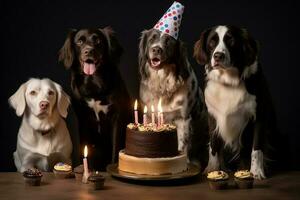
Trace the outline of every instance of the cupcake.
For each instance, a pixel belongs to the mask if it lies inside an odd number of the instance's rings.
[[[35,168],[31,168],[33,169],[27,169],[27,170],[23,172],[23,175],[25,182],[26,185],[35,186],[40,186],[42,175],[43,177],[42,172]]]
[[[244,189],[253,188],[253,184],[254,180],[253,175],[249,170],[241,170],[234,173],[234,179],[237,187],[241,189]]]
[[[80,165],[74,168],[75,178],[77,181],[82,181],[83,172],[84,168],[83,170],[83,165]]]
[[[60,162],[58,163],[54,166],[54,170],[53,171],[55,175],[55,177],[60,178],[67,178],[71,176],[72,171],[72,167],[70,165]]]
[[[91,183],[93,189],[96,190],[102,189],[104,187],[104,183],[105,179],[104,176],[100,175],[97,170],[96,172],[91,174],[88,179],[89,182],[92,183],[92,185]]]
[[[229,176],[226,172],[222,171],[213,171],[208,173],[207,177],[209,184],[210,188],[213,189],[220,190],[218,189],[223,189],[227,188],[228,184]]]

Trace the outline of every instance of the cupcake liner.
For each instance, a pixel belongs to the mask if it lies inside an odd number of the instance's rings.
[[[53,171],[56,178],[61,179],[69,178],[70,176],[72,171],[58,171],[54,169]]]
[[[214,190],[219,190],[226,189],[228,186],[228,179],[224,180],[208,180],[210,188]]]
[[[76,181],[80,181],[81,182],[82,181],[83,173],[76,173],[75,171],[74,175],[75,173],[75,179]]]
[[[25,184],[31,186],[40,186],[41,182],[41,178],[43,177],[24,177]]]
[[[240,179],[235,177],[235,179],[234,177],[235,183],[237,187],[237,188],[242,189],[248,189],[253,188],[253,184],[254,180],[252,179]]]

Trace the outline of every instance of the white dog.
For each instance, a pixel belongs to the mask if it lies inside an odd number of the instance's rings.
[[[71,160],[72,144],[68,130],[64,119],[67,115],[67,110],[70,103],[69,97],[62,89],[60,85],[48,79],[29,79],[26,83],[22,84],[18,90],[9,98],[9,102],[16,111],[17,116],[23,116],[21,126],[19,130],[17,142],[17,148],[14,154],[14,160],[16,167],[19,172],[22,172],[29,168],[35,167],[43,171],[50,171],[55,163],[60,162],[65,162],[71,164]]]

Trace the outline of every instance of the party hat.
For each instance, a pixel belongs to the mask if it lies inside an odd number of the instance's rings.
[[[156,29],[162,32],[171,36],[177,40],[178,36],[179,28],[181,23],[182,15],[184,11],[184,7],[181,3],[174,1],[174,2],[171,6],[165,13],[163,16],[157,23],[154,27],[154,29]]]

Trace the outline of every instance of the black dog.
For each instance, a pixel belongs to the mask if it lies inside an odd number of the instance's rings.
[[[209,153],[209,161],[206,170],[207,172],[220,169],[225,167],[224,158],[226,163],[231,160],[238,160],[239,168],[249,168],[257,179],[265,178],[264,166],[269,139],[275,132],[275,118],[270,96],[260,64],[258,62],[258,47],[257,43],[249,34],[245,29],[229,26],[217,26],[203,32],[199,40],[195,43],[194,55],[198,63],[205,65],[207,82],[205,88],[205,100],[209,114],[209,130],[210,134]],[[230,160],[226,155],[231,154]],[[238,157],[241,159],[233,159]]]
[[[73,94],[72,99],[72,103],[78,119],[80,138],[80,150],[85,144],[90,146],[89,154],[90,160],[93,164],[94,169],[104,170],[107,164],[116,162],[118,158],[118,153],[125,145],[125,131],[129,118],[130,99],[128,93],[117,66],[123,50],[109,27],[102,29],[90,29],[74,30],[70,32],[64,44],[59,53],[59,60],[62,61],[67,69],[71,69],[71,87]]]

